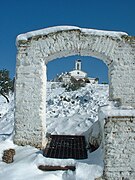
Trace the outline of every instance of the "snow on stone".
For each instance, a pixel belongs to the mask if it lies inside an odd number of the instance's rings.
[[[0,180],[23,180],[36,179],[41,180],[45,179],[50,180],[93,180],[101,176],[103,171],[103,157],[102,148],[100,147],[92,153],[88,153],[88,158],[83,160],[65,159],[57,159],[45,158],[40,150],[33,147],[27,146],[23,147],[15,145],[12,140],[13,136],[14,122],[14,100],[13,96],[10,96],[10,103],[7,103],[5,99],[0,95],[0,106],[1,110],[0,127]],[[47,85],[47,132],[54,134],[86,134],[86,132],[89,132],[89,128],[98,120],[97,114],[99,105],[102,106],[108,103],[108,85],[92,85],[88,84],[87,86],[82,88],[77,91],[72,91],[68,92],[63,88],[60,87],[60,84],[56,83],[49,82]],[[41,164],[44,165],[57,165],[61,166],[70,165],[76,165],[76,172],[68,171],[63,171],[43,172],[36,167]],[[10,164],[5,164],[2,160],[2,154],[4,149],[14,148],[16,151],[14,158],[14,162]]]
[[[43,28],[45,29],[37,30],[33,31],[25,33],[26,34],[21,34],[17,36],[17,42],[22,40],[26,40],[25,41],[34,36],[42,35],[46,35],[50,33],[58,32],[59,31],[74,30],[79,30],[84,33],[93,35],[97,35],[104,36],[106,35],[114,37],[119,37],[119,38],[123,35],[128,35],[128,34],[124,32],[108,31],[99,30],[91,29],[82,28],[74,26],[54,26],[56,27]]]
[[[109,103],[101,108],[99,108],[99,115],[101,120],[102,120],[110,116],[116,117],[119,116],[119,117],[122,116],[133,116],[134,118],[135,114],[135,109],[132,107],[130,107],[126,106],[128,107],[120,106],[118,108],[117,103],[118,102],[109,102]]]

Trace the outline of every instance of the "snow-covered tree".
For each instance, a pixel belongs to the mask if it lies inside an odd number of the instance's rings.
[[[0,94],[6,98],[7,102],[9,102],[8,95],[9,97],[9,92],[13,92],[14,90],[13,84],[14,84],[12,79],[10,79],[9,75],[9,71],[5,69],[1,70],[0,71]]]

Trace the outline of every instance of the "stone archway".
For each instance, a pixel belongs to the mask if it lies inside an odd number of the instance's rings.
[[[17,55],[16,76],[15,110],[15,131],[14,142],[19,145],[30,145],[41,148],[45,145],[46,129],[46,119],[45,115],[46,105],[46,64],[50,61],[57,58],[69,56],[73,55],[92,56],[102,60],[108,67],[109,73],[109,96],[110,100],[119,100],[123,106],[131,106],[135,107],[135,86],[134,82],[135,76],[135,57],[134,53],[135,47],[135,38],[129,36],[125,33],[119,32],[105,31],[86,29],[76,27],[64,26],[59,27],[54,27],[22,34],[17,37],[17,47],[18,51]]]

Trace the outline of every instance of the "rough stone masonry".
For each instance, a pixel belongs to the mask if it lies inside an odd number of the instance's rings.
[[[103,148],[104,152],[104,169],[103,178],[101,179],[110,180],[134,180],[135,178],[135,153],[134,155],[135,149],[135,109],[132,108],[108,106],[105,106],[99,109],[99,119],[101,124],[103,136],[102,143]]]
[[[131,116],[124,117],[120,116],[122,117],[109,117],[106,119],[104,135],[104,140],[105,160],[104,158],[105,165],[104,174],[104,178],[110,180],[134,180],[135,178],[135,117],[129,117]]]
[[[130,106],[135,107],[135,82],[134,84],[135,76],[135,37],[128,36],[126,33],[120,32],[104,31],[88,29],[83,29],[78,27],[66,26],[59,26],[36,31],[35,31],[20,35],[17,38],[17,52],[16,75],[16,82],[15,105],[15,131],[14,142],[19,145],[30,145],[41,148],[45,146],[46,140],[46,78],[46,64],[54,59],[74,55],[89,56],[96,57],[101,60],[107,65],[109,73],[109,95],[110,101],[119,101],[120,105],[125,107]],[[110,121],[110,126],[114,124]],[[119,134],[121,137],[121,130]]]

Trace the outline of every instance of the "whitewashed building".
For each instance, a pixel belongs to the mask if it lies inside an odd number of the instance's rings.
[[[75,70],[70,71],[69,74],[73,77],[77,79],[77,80],[82,79],[87,77],[87,73],[81,70],[81,60],[76,60],[75,65]]]
[[[86,72],[82,71],[82,64],[81,60],[76,60],[75,63],[75,69],[71,71],[67,74],[69,74],[69,76],[71,76],[78,80],[81,79],[87,79],[89,83],[93,84],[97,84],[98,83],[98,79],[96,78],[92,78],[88,77]]]
[[[53,81],[58,81],[66,83],[64,84],[71,82],[71,77],[75,78],[78,82],[78,80],[83,80],[88,83],[94,84],[98,84],[98,78],[94,78],[88,77],[88,76],[86,72],[82,71],[82,64],[81,59],[80,61],[79,59],[75,61],[75,66],[74,70],[64,73],[63,73],[55,78],[54,77]]]

